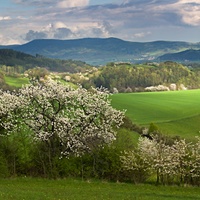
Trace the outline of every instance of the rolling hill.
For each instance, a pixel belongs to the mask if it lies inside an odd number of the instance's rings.
[[[73,73],[75,72],[79,72],[85,68],[91,67],[89,65],[84,62],[80,61],[70,60],[63,60],[57,59],[47,58],[38,54],[35,56],[25,53],[18,51],[17,51],[10,49],[0,49],[0,65],[15,66],[21,66],[26,70],[31,68],[40,67],[48,69],[49,71],[64,72],[69,72]]]
[[[154,123],[158,126],[160,131],[165,135],[178,136],[188,139],[195,138],[195,136],[200,136],[200,128],[199,124],[200,118],[200,103],[199,105],[200,97],[200,89],[196,90],[177,91],[167,92],[163,92],[141,93],[128,93],[115,94],[111,96],[113,108],[114,107],[121,110],[126,109],[126,115],[136,124],[148,127],[150,123]]]
[[[163,55],[159,57],[158,58],[159,61],[165,61],[169,60],[171,61],[188,62],[199,62],[200,60],[200,50],[189,49],[189,50],[182,51],[177,53],[171,53]]]
[[[143,42],[134,42],[126,41],[116,38],[83,38],[81,39],[62,40],[44,39],[34,40],[25,44],[21,45],[4,46],[0,46],[0,48],[7,48],[19,51],[33,55],[39,54],[50,58],[67,59],[80,60],[86,62],[90,64],[97,65],[105,64],[109,62],[139,62],[143,61],[152,60],[164,54],[178,52],[192,48],[200,48],[200,43],[175,42],[165,41]]]

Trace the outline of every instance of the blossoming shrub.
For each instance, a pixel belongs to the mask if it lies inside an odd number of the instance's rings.
[[[188,143],[184,140],[175,140],[173,144],[170,145],[165,143],[166,142],[162,140],[158,140],[155,138],[151,140],[147,138],[141,137],[138,142],[138,146],[135,150],[125,151],[123,156],[121,156],[121,160],[123,169],[126,170],[132,171],[132,175],[134,176],[134,172],[142,172],[142,174],[156,174],[157,179],[156,183],[169,184],[175,183],[178,184],[191,184],[200,185],[200,138],[196,138],[198,139],[196,143]]]

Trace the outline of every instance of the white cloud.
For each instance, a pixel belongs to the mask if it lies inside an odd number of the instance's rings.
[[[13,0],[14,2],[18,4],[30,6],[41,7],[46,8],[51,7],[55,8],[56,7],[62,8],[79,7],[85,6],[89,5],[89,0],[41,0],[43,1],[39,0]]]
[[[67,28],[66,24],[60,21],[58,21],[52,24],[53,28],[57,29],[60,28]]]
[[[22,38],[26,41],[30,41],[36,39],[69,39],[74,37],[75,36],[74,32],[73,32],[65,25],[66,24],[60,21],[56,21],[58,22],[54,22],[40,28],[34,29],[29,30],[27,33],[21,35],[21,39]]]
[[[92,22],[88,22],[77,24],[77,26],[73,28],[73,30],[74,34],[80,38],[81,37],[111,37],[115,31],[112,25],[107,21],[94,21]]]
[[[23,20],[27,18],[22,16],[17,16],[16,19]]]
[[[200,4],[200,0],[179,0],[178,3],[185,4],[191,3],[195,3]]]
[[[141,32],[133,34],[133,38],[142,38],[146,37],[146,36],[151,34],[151,32],[149,31],[147,32]]]
[[[61,8],[77,7],[87,6],[89,4],[89,0],[63,0],[59,2],[58,2],[57,6]]]
[[[183,16],[182,17],[183,22],[189,25],[198,26],[200,25],[200,0],[179,0],[176,4],[178,8],[179,13]]]
[[[189,25],[198,26],[200,25],[200,6],[196,7],[198,6],[195,6],[191,7],[185,7],[179,11],[182,16],[182,18],[183,22]]]
[[[6,35],[0,35],[0,44],[3,45],[10,45],[17,44],[21,44],[22,41],[18,40],[20,39],[16,39],[9,37],[4,36]]]
[[[185,24],[193,26],[199,26],[200,24],[200,0],[178,0],[178,1],[170,3],[171,4],[162,5],[158,5],[153,8],[156,11],[170,12],[175,13],[180,16],[181,21]]]
[[[11,17],[9,16],[0,16],[0,21],[9,20],[11,20]]]

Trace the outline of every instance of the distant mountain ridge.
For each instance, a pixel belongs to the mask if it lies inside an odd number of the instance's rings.
[[[0,48],[8,48],[33,55],[39,54],[49,58],[68,59],[79,60],[95,65],[105,64],[108,62],[118,62],[122,61],[129,62],[138,62],[148,60],[153,60],[158,57],[164,54],[169,53],[174,53],[193,48],[197,49],[200,48],[200,43],[177,42],[165,41],[143,42],[134,42],[126,41],[116,38],[84,38],[80,39],[60,40],[50,39],[46,39],[34,40],[25,44],[21,45],[0,46]]]

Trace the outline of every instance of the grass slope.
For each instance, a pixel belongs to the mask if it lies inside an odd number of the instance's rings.
[[[163,92],[141,93],[117,94],[112,96],[112,104],[114,108],[121,109],[127,109],[126,115],[129,116],[134,123],[142,125],[147,125],[153,122],[158,125],[161,131],[170,135],[180,135],[187,138],[199,134],[200,126],[199,124],[200,120],[200,90],[190,90],[186,91]]]
[[[124,199],[137,200],[161,200],[176,200],[180,199],[185,200],[195,200],[200,199],[200,189],[195,187],[188,187],[166,186],[157,186],[145,184],[146,185],[138,185],[119,183],[111,183],[96,181],[84,181],[68,179],[62,180],[49,180],[43,179],[21,178],[16,179],[4,179],[0,181],[0,199],[9,200],[30,200],[28,199],[41,200],[43,199],[48,200],[95,200],[93,199],[100,200],[120,200]]]
[[[7,84],[11,86],[12,86],[19,88],[23,86],[21,85],[25,85],[29,83],[29,79],[28,78],[20,77],[16,77],[7,76],[3,77],[5,78],[6,85]]]
[[[200,136],[200,115],[188,118],[186,118],[181,120],[173,121],[165,123],[160,123],[156,125],[158,126],[160,131],[166,135],[174,136],[177,135],[182,137],[183,138],[192,140],[196,137],[194,136]]]

